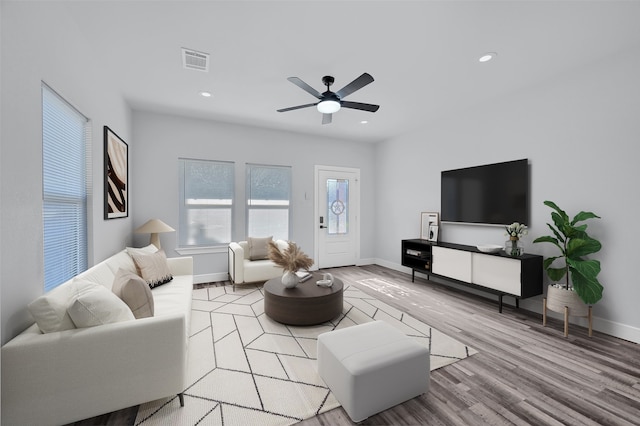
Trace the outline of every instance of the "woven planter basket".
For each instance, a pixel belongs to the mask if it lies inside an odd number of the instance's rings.
[[[546,308],[552,311],[563,313],[565,306],[569,308],[569,316],[587,317],[589,313],[588,305],[582,301],[575,291],[566,290],[562,288],[559,288],[549,285],[547,291],[547,295]]]

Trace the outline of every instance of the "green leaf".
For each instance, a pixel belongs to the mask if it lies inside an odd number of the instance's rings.
[[[589,237],[585,238],[587,239],[574,238],[569,241],[567,245],[567,257],[575,259],[579,258],[586,255],[598,252],[601,248],[601,243],[598,241]]]
[[[568,215],[553,202],[551,201],[544,201],[544,204],[553,209],[561,216],[565,218],[564,221],[568,221]]]
[[[565,228],[567,227],[568,223],[561,215],[555,212],[552,212],[551,215],[553,221],[556,227],[562,234],[566,235]]]
[[[581,212],[577,214],[571,222],[572,225],[574,225],[578,222],[593,218],[601,218],[592,212],[587,212],[581,211]]]
[[[533,242],[533,243],[546,242],[551,243],[557,246],[561,250],[563,249],[558,240],[552,237],[548,236],[542,236],[538,238],[536,238]]]
[[[586,280],[596,280],[597,275],[600,273],[601,269],[600,262],[597,260],[589,259],[591,260],[583,260],[567,259],[567,263],[570,265],[570,269],[572,269],[572,273],[576,272],[583,276]]]
[[[588,278],[583,275],[576,269],[571,268],[571,277],[574,289],[580,298],[587,304],[596,304],[602,297],[603,287],[595,277],[591,279]]]
[[[564,258],[564,256],[558,256],[554,257],[550,257],[546,259],[544,259],[543,263],[543,267],[545,270],[548,269],[555,260],[560,258]]]
[[[565,239],[563,235],[555,228],[550,224],[548,222],[547,225],[559,241],[563,243],[565,242]]]
[[[566,268],[547,268],[546,270],[549,277],[552,281],[556,282],[560,282],[565,275],[567,271]]]

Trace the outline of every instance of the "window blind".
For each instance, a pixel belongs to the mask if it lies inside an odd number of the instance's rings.
[[[246,199],[247,211],[247,237],[266,237],[271,236],[275,239],[289,240],[291,197],[291,167],[285,166],[278,166],[246,164],[247,176]]]
[[[180,247],[207,246],[217,246],[227,244],[231,241],[232,229],[232,222],[235,187],[234,171],[235,167],[233,162],[187,159],[179,159],[179,181],[180,195],[179,216],[180,222],[178,234]]]
[[[87,199],[90,185],[88,167],[90,156],[89,142],[90,136],[90,127],[86,118],[51,89],[43,83],[42,87],[43,165],[43,217],[44,239],[44,290],[48,291],[87,269]]]

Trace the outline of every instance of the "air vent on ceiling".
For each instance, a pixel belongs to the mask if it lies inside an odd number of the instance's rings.
[[[207,72],[209,71],[209,54],[191,49],[182,48],[183,65],[185,69],[189,69],[202,71]]]

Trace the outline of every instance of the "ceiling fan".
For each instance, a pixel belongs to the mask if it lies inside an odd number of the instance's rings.
[[[341,107],[355,109],[372,112],[376,112],[379,108],[379,105],[346,101],[342,100],[347,96],[374,81],[373,77],[369,73],[364,73],[335,93],[330,91],[330,87],[334,82],[334,77],[330,76],[325,76],[321,79],[327,90],[322,94],[297,77],[289,77],[287,80],[298,86],[318,99],[318,102],[291,107],[277,110],[279,112],[283,112],[315,106],[319,112],[323,113],[322,124],[328,124],[332,122],[332,114],[338,111]]]

